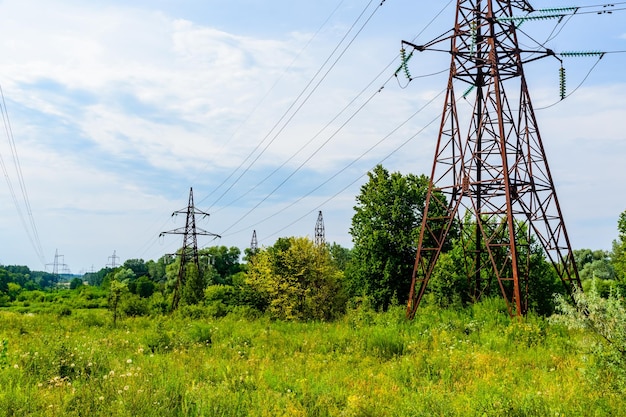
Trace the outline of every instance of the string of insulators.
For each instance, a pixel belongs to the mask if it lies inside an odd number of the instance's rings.
[[[579,7],[566,7],[562,8],[547,8],[535,10],[534,13],[544,13],[549,14],[562,13],[577,12],[578,8]]]
[[[406,54],[406,50],[402,47],[400,51],[401,59],[401,64],[399,68],[395,71],[395,75],[397,75],[400,70],[403,70],[407,79],[411,80],[412,78],[407,64],[408,60],[412,57],[413,53],[413,51],[408,55]]]
[[[464,99],[474,90],[475,86],[476,85],[472,85],[468,88],[467,88],[465,92],[463,93],[462,98],[464,98]]]
[[[471,40],[470,53],[473,57],[477,43],[477,23],[474,21],[472,21],[470,26],[471,28]]]
[[[561,66],[559,70],[560,93],[560,96],[561,100],[565,99],[566,95],[566,77],[565,70],[563,66]]]
[[[565,14],[545,14],[547,15],[527,16],[519,16],[505,17],[501,17],[497,19],[500,22],[517,22],[520,24],[526,21],[539,20],[557,19],[561,19],[567,15]]]
[[[567,52],[562,52],[558,54],[564,57],[577,57],[598,56],[602,56],[606,53],[605,52],[597,51],[565,51]]]

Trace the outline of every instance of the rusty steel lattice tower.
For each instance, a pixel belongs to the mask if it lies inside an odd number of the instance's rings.
[[[519,46],[514,13],[530,13],[534,9],[525,1],[457,0],[455,27],[451,32],[425,45],[403,42],[403,65],[406,70],[405,46],[412,47],[414,51],[439,50],[434,45],[450,41],[451,61],[447,91],[420,232],[406,316],[413,319],[440,255],[453,234],[461,242],[472,300],[477,300],[492,285],[498,285],[512,316],[525,314],[528,307],[528,286],[533,277],[530,268],[532,245],[540,244],[568,291],[581,285],[529,94],[523,67],[528,62],[555,54],[551,51],[523,51]],[[471,115],[457,112],[457,103],[460,97],[474,103]],[[456,95],[455,84],[461,84],[464,93]]]
[[[185,284],[187,265],[191,262],[195,263],[197,273],[201,273],[198,254],[197,235],[219,237],[221,236],[196,227],[196,214],[207,218],[209,214],[198,209],[194,206],[193,189],[190,189],[188,206],[184,209],[176,211],[171,215],[186,214],[186,223],[184,228],[180,228],[160,233],[160,236],[167,234],[183,235],[183,244],[178,253],[180,257],[180,264],[172,302],[172,310],[176,309],[180,300],[182,290]]]

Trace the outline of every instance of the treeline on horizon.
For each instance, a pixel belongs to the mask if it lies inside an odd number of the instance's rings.
[[[368,182],[361,187],[350,229],[354,245],[351,250],[335,243],[318,246],[311,239],[303,237],[281,237],[271,246],[243,252],[237,247],[216,246],[199,249],[199,271],[192,262],[187,264],[183,280],[179,280],[180,256],[165,255],[157,260],[129,259],[117,268],[106,268],[71,279],[68,288],[69,294],[59,295],[57,276],[47,272],[31,271],[27,266],[0,266],[0,307],[29,307],[34,303],[54,303],[62,298],[72,299],[74,308],[108,308],[114,310],[114,315],[136,316],[168,313],[180,306],[191,313],[219,317],[235,311],[254,316],[264,314],[283,320],[332,320],[341,316],[349,306],[365,303],[375,310],[387,310],[391,305],[406,304],[409,291],[419,226],[428,184],[427,177],[389,172],[380,165],[368,173]],[[617,221],[618,236],[611,251],[584,249],[573,251],[585,291],[593,285],[600,295],[605,297],[613,291],[626,292],[626,210]],[[452,238],[441,255],[429,286],[425,302],[443,307],[464,306],[471,302],[466,274],[462,267],[463,250],[457,239]],[[529,309],[541,315],[551,315],[555,308],[555,295],[564,293],[564,289],[538,242],[530,242],[531,276],[529,287]],[[484,297],[501,295],[496,284],[484,292]],[[174,302],[175,293],[181,303]],[[179,281],[185,284],[177,289]]]

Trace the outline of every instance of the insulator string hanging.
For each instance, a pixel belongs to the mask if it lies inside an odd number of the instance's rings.
[[[566,79],[565,68],[561,65],[559,72],[560,93],[560,96],[561,100],[565,99],[566,95]]]

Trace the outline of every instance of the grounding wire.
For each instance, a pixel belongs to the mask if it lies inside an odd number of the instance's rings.
[[[235,172],[239,170],[269,138],[300,100],[337,51],[373,2],[375,0],[370,0],[339,42],[307,84],[279,119],[265,136],[249,154],[240,165],[236,168]],[[267,150],[297,113],[308,100],[313,93],[340,59],[354,40],[356,35],[327,71],[283,125],[273,137],[235,180],[210,206],[209,210],[223,198],[241,179]],[[358,35],[383,3],[381,3],[372,13],[365,23],[357,33]],[[204,197],[199,202],[205,201],[208,197]]]

